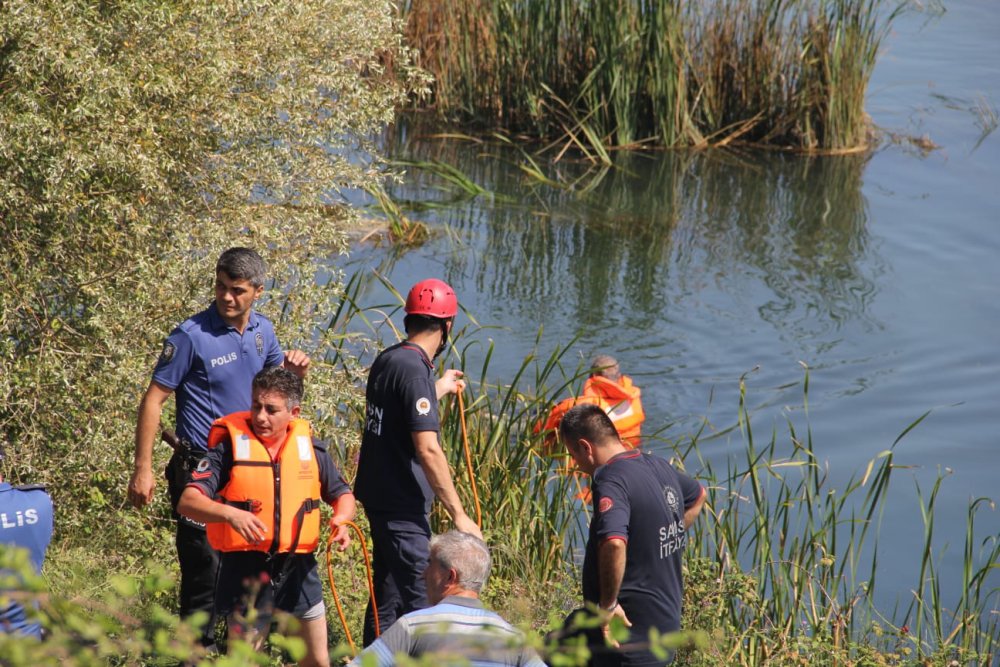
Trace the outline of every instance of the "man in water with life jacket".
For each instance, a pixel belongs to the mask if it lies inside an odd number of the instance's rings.
[[[565,399],[554,406],[546,420],[536,425],[535,432],[548,432],[546,443],[553,447],[556,443],[555,435],[563,415],[576,405],[590,403],[598,405],[606,412],[620,434],[623,444],[630,449],[640,446],[641,426],[645,418],[641,400],[641,390],[634,385],[630,377],[622,374],[617,360],[609,355],[599,354],[591,361],[591,373],[585,382],[582,395]]]
[[[433,361],[445,348],[459,305],[453,288],[439,279],[426,279],[413,286],[406,299],[404,325],[408,339],[383,350],[371,365],[366,390],[366,413],[355,490],[369,520],[373,549],[373,579],[379,626],[387,629],[400,615],[429,606],[423,573],[428,564],[430,532],[429,516],[433,499],[437,497],[453,520],[455,528],[481,538],[480,528],[466,513],[456,491],[447,459],[440,444],[439,399],[465,389],[461,371],[450,369],[436,379]],[[370,604],[365,616],[364,645],[369,646],[376,638],[375,613]]]
[[[313,439],[309,422],[299,418],[303,387],[302,379],[283,367],[268,367],[253,377],[251,411],[234,413],[216,420],[209,434],[207,455],[199,462],[179,501],[178,511],[189,518],[206,523],[209,542],[222,554],[215,592],[216,611],[229,617],[230,638],[242,636],[260,646],[266,636],[275,608],[299,618],[301,635],[307,652],[300,665],[329,665],[325,608],[314,552],[320,537],[320,499],[334,507],[330,530],[342,551],[351,541],[345,524],[355,516],[355,498],[330,457],[324,443]],[[253,628],[244,627],[251,604],[259,614]]]

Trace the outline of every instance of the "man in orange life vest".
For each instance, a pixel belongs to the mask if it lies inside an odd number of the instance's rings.
[[[230,414],[215,421],[210,432],[208,454],[200,461],[180,499],[178,511],[189,518],[206,523],[209,542],[222,553],[215,593],[216,611],[229,617],[230,637],[247,631],[239,621],[248,613],[248,594],[257,596],[253,603],[260,615],[248,638],[259,646],[265,637],[274,608],[291,614],[300,620],[300,635],[307,647],[301,666],[329,665],[325,609],[314,551],[318,544],[320,528],[320,498],[332,506],[331,530],[342,551],[351,541],[345,523],[355,516],[355,499],[321,442],[312,439],[310,423],[299,418],[303,386],[301,378],[283,367],[268,367],[253,377],[251,411]]]
[[[641,390],[634,385],[630,377],[622,374],[617,360],[612,356],[599,354],[591,361],[591,373],[584,385],[582,395],[565,399],[554,406],[546,420],[535,425],[535,433],[546,432],[551,434],[546,441],[551,447],[556,445],[555,433],[564,414],[576,405],[586,403],[597,404],[607,413],[621,437],[623,444],[630,449],[640,446],[641,425],[645,418],[641,400]]]

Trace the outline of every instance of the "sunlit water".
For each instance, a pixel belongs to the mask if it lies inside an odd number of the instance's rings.
[[[975,107],[1000,105],[1000,3],[966,0],[947,3],[944,15],[910,13],[894,26],[870,86],[868,108],[878,127],[901,135],[926,136],[941,147],[926,154],[907,144],[889,144],[872,155],[811,159],[759,152],[616,156],[615,168],[600,176],[567,159],[550,168],[566,184],[582,178],[571,191],[541,186],[516,167],[523,159],[515,149],[422,137],[415,131],[402,131],[393,151],[401,158],[446,161],[493,194],[409,215],[439,232],[424,246],[390,261],[383,250],[356,248],[345,268],[380,267],[401,291],[423,276],[442,277],[455,287],[464,306],[482,324],[500,328],[488,335],[498,343],[490,369],[503,381],[532,350],[542,356],[580,336],[566,360],[570,367],[599,351],[612,354],[643,389],[647,432],[681,440],[707,419],[710,433],[733,425],[737,414],[738,379],[745,373],[756,433],[766,440],[775,427],[782,443],[788,415],[802,427],[802,364],[810,367],[809,420],[817,452],[838,481],[858,472],[925,411],[933,412],[897,445],[897,462],[914,468],[897,471],[881,531],[879,580],[884,597],[915,588],[924,533],[914,484],[928,491],[939,471],[948,473],[939,501],[935,546],[946,604],[953,604],[968,502],[978,496],[996,496],[1000,462],[997,450],[1000,415],[1000,132],[991,134]],[[456,191],[417,170],[393,194],[400,199],[448,201]],[[706,442],[701,448],[722,470],[726,457],[739,455],[744,441],[735,433]],[[981,537],[1000,531],[997,509],[979,515]],[[375,285],[362,298],[371,305],[391,300]]]

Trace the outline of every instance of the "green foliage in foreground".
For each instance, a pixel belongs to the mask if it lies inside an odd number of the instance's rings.
[[[607,161],[605,147],[634,145],[701,146],[741,141],[806,151],[839,151],[867,147],[870,128],[864,110],[865,93],[882,40],[902,2],[871,0],[799,0],[760,2],[753,0],[713,0],[709,2],[618,0],[527,0],[520,2],[484,2],[480,0],[411,0],[404,5],[408,38],[421,54],[420,63],[435,75],[434,104],[445,116],[561,139],[559,143],[584,147]]]

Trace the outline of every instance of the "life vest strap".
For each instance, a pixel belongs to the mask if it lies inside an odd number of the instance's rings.
[[[253,499],[249,499],[242,501],[229,500],[224,498],[217,499],[224,504],[246,511],[256,514],[260,513],[262,508],[262,504],[260,500]]]
[[[317,498],[311,498],[303,501],[295,515],[295,536],[288,551],[290,553],[295,553],[297,547],[299,542],[305,516],[308,513],[319,509],[321,501]]]

